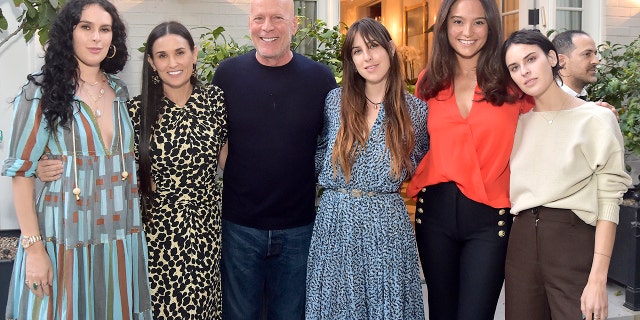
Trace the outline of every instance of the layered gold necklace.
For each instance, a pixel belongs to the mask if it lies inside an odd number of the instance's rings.
[[[96,118],[100,118],[102,115],[101,107],[102,109],[102,102],[101,100],[105,93],[104,85],[107,81],[105,79],[101,79],[92,83],[90,83],[80,78],[82,88],[90,98],[92,102],[89,106]],[[100,87],[97,91],[97,94],[92,94],[91,90],[92,91],[96,91],[94,88],[95,87],[100,83]]]

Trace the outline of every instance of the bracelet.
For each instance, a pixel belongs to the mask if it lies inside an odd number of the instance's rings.
[[[602,253],[596,252],[594,252],[594,254],[598,254],[606,257],[610,259],[612,257],[610,256]]]

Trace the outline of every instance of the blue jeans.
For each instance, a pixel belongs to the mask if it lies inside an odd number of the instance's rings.
[[[307,261],[313,227],[313,223],[306,226],[282,230],[263,230],[246,227],[222,220],[222,275],[223,319],[228,320],[244,319],[251,320],[262,319],[261,314],[269,320],[284,319],[304,319]]]

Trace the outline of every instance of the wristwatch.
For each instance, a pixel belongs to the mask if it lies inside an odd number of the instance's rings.
[[[21,244],[25,249],[28,248],[37,242],[42,240],[42,236],[41,235],[25,236],[23,235],[21,240]]]

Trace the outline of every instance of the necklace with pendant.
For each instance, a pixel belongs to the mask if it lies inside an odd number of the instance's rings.
[[[104,81],[100,88],[97,96],[92,95],[90,91],[87,87],[85,87],[85,91],[92,101],[93,102],[90,106],[91,109],[96,117],[99,118],[102,116],[101,107],[101,103],[96,103],[104,96],[105,92],[104,87]],[[98,81],[94,84],[88,84],[91,86],[97,85],[96,84],[101,81]],[[86,83],[83,79],[82,82],[83,86]]]
[[[545,117],[544,113],[546,112],[537,112],[537,114],[539,114],[550,126],[561,111],[555,111],[553,117],[550,119],[546,117]]]
[[[376,102],[378,103],[371,101],[373,100],[371,100],[365,95],[366,100],[374,106],[372,107],[376,110],[378,110],[380,106],[384,101]]]

